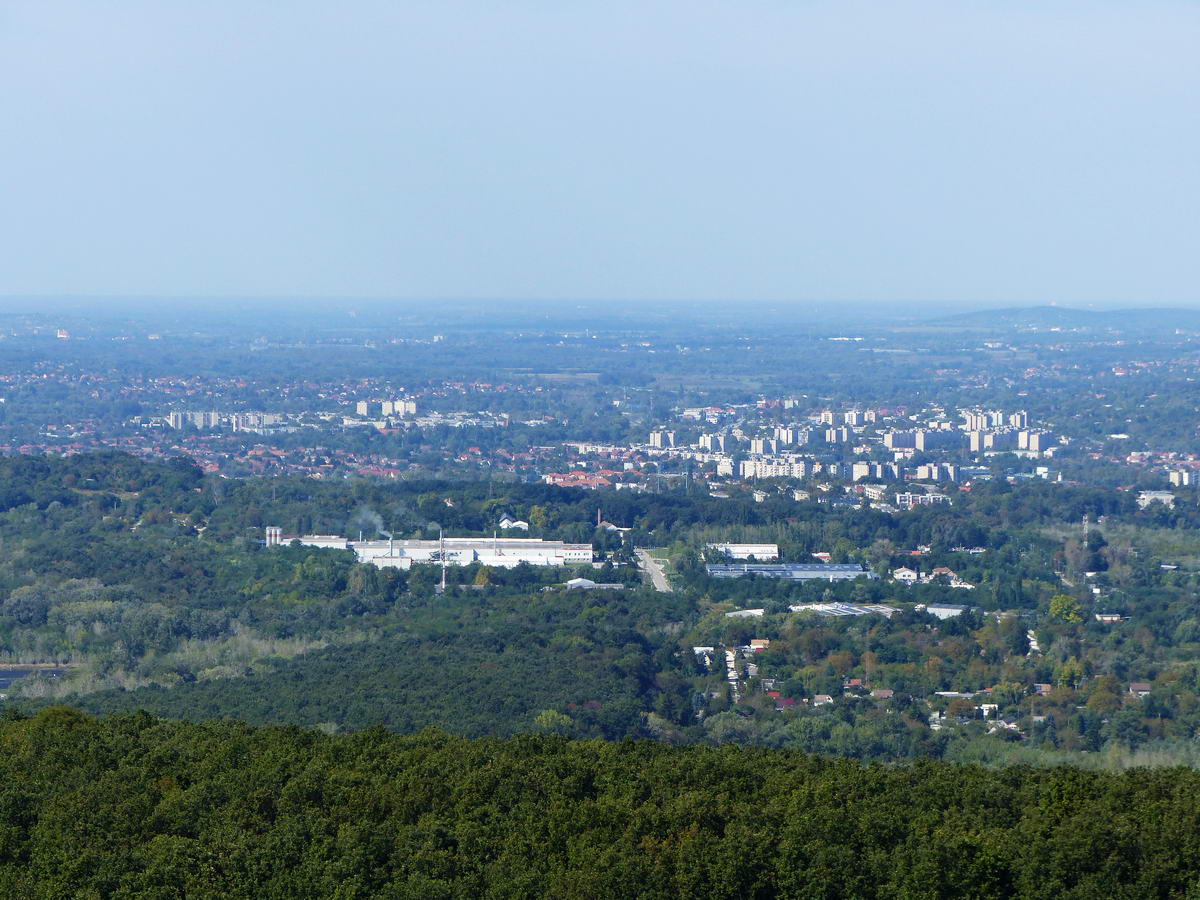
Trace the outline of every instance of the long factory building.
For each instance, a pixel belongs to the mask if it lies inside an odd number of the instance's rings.
[[[461,566],[476,563],[494,567],[510,568],[523,563],[540,566],[559,566],[592,563],[592,545],[530,538],[491,538],[463,537],[432,540],[378,540],[356,541],[336,535],[283,535],[281,529],[269,526],[266,530],[266,546],[286,545],[297,539],[302,545],[353,550],[360,561],[382,567],[410,568],[414,564],[428,563]]]
[[[744,564],[708,565],[706,569],[708,576],[716,578],[732,578],[754,575],[761,577],[790,580],[812,580],[816,579],[832,581],[850,580],[861,577],[872,579],[879,578],[876,574],[856,564]]]

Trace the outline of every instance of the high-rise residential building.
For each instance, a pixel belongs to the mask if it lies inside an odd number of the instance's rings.
[[[674,448],[676,445],[676,434],[674,431],[662,430],[658,430],[650,432],[650,446],[657,448]]]
[[[1041,453],[1049,449],[1055,443],[1054,436],[1047,432],[1032,430],[1019,432],[1018,447],[1032,452]]]
[[[200,429],[212,429],[217,427],[220,423],[220,414],[215,411],[190,411],[183,413],[184,421]]]
[[[919,429],[914,434],[914,448],[921,451],[944,450],[953,450],[961,448],[963,441],[961,433],[953,430],[931,430]]]
[[[825,440],[829,443],[844,443],[850,441],[851,437],[851,430],[844,426],[839,427],[829,428],[825,430]]]
[[[956,466],[948,464],[932,463],[918,466],[915,471],[916,479],[922,481],[944,481],[953,482],[957,481],[958,471]]]
[[[887,449],[911,449],[916,447],[917,433],[910,431],[903,432],[897,431],[889,431],[884,434],[884,444]]]
[[[416,415],[416,404],[414,400],[400,399],[396,399],[389,401],[384,401],[381,405],[381,413],[385,416],[395,416]]]
[[[962,428],[968,432],[981,432],[986,430],[991,426],[990,418],[987,414],[977,411],[964,411],[965,422]]]
[[[743,478],[771,478],[775,477],[796,478],[807,478],[813,473],[813,463],[808,460],[787,461],[756,459],[742,461],[739,466],[739,476]]]
[[[822,471],[826,474],[834,478],[851,479],[853,471],[852,464],[848,462],[827,462],[822,465]]]

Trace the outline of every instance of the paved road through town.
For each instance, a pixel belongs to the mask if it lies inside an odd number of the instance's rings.
[[[649,574],[653,585],[656,590],[663,592],[669,592],[673,590],[660,563],[650,556],[646,550],[639,549],[635,551],[641,569]]]

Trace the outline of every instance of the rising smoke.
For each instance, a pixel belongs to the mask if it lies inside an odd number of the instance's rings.
[[[372,537],[378,534],[390,539],[391,533],[383,529],[383,518],[375,511],[369,507],[364,506],[355,511],[348,521],[348,534],[352,536],[360,533],[365,537]]]

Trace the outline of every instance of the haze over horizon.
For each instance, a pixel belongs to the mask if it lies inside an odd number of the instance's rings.
[[[566,299],[573,302],[722,300],[975,308],[1050,303],[1078,307],[1200,305],[1194,212],[1200,200],[1200,123],[1192,113],[1200,99],[1200,6],[1183,2],[1010,4],[896,3],[589,3],[558,7],[523,0],[500,9],[484,3],[295,2],[287,7],[223,0],[189,8],[131,0],[102,4],[16,0],[0,12],[0,56],[6,165],[0,169],[0,296],[289,296]]]

